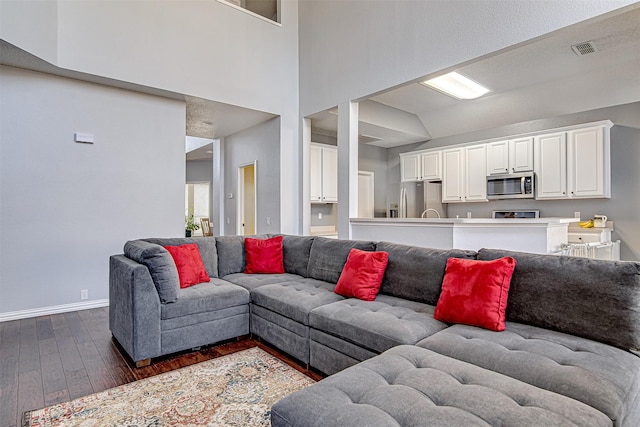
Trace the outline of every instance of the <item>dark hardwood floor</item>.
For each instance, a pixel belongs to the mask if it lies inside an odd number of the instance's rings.
[[[272,354],[315,380],[321,379],[322,375],[305,367],[261,341],[247,337],[216,345],[204,347],[200,351],[186,352],[152,360],[151,366],[137,369],[118,349],[118,345],[112,338],[108,325],[108,307],[93,309],[0,323],[0,427],[19,427],[23,411],[40,408],[86,395],[241,350],[257,346]]]

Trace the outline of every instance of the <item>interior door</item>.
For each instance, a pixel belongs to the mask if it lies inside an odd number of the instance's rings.
[[[256,234],[256,219],[257,215],[256,190],[256,166],[254,161],[252,163],[240,166],[238,169],[238,203],[237,210],[238,214],[237,231],[238,235],[252,235]]]
[[[358,218],[374,218],[374,173],[366,171],[358,171]]]

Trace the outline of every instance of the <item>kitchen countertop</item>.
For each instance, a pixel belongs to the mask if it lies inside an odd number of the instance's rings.
[[[459,225],[506,226],[515,225],[519,226],[528,225],[542,225],[547,226],[553,224],[563,224],[576,223],[581,220],[577,218],[551,217],[541,218],[516,218],[510,219],[478,218],[350,218],[351,223],[357,223],[361,224],[372,223],[383,223],[388,225],[397,224],[401,224],[406,225],[410,224],[417,225]]]

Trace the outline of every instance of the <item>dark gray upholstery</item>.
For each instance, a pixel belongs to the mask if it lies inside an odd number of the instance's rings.
[[[385,242],[379,242],[376,247],[376,251],[384,251],[389,254],[387,267],[381,286],[380,293],[386,294],[415,301],[436,305],[439,297],[447,260],[452,257],[467,259],[475,259],[477,253],[473,251],[455,249],[447,250],[416,247]]]
[[[168,319],[215,311],[231,307],[244,305],[248,308],[250,297],[249,291],[241,287],[220,279],[212,278],[210,283],[202,283],[179,290],[178,299],[175,303],[163,305],[161,309],[161,319]]]
[[[563,426],[610,426],[611,422],[606,415],[578,401],[530,385],[506,376],[415,346],[398,346],[382,354],[325,379],[318,383],[286,397],[272,406],[271,416],[272,426],[418,426]]]
[[[455,325],[423,340],[418,345],[448,356],[518,379],[532,385],[576,399],[606,414],[618,425],[640,425],[640,418],[627,419],[628,414],[633,408],[633,403],[640,394],[640,358],[630,353],[608,345],[578,337],[531,326],[507,322],[507,329],[501,333],[464,325]]]
[[[160,320],[161,304],[158,293],[147,267],[122,255],[115,255],[110,257],[109,289],[109,323],[111,332],[132,359],[136,361],[147,359],[161,354],[161,341]]]
[[[315,237],[312,244],[310,254],[308,270],[308,277],[333,283],[337,283],[348,256],[351,249],[354,248],[366,251],[374,251],[376,247],[376,242],[348,240],[340,240],[321,237]]]
[[[235,273],[224,276],[223,279],[243,287],[250,291],[264,285],[295,281],[303,278],[302,277],[294,274],[255,274]]]
[[[286,273],[295,274],[304,277],[308,277],[308,267],[311,247],[314,239],[314,236],[303,236],[283,235],[283,248],[284,268]],[[277,236],[279,235],[269,235],[271,236]]]
[[[172,257],[167,250],[160,245],[139,240],[126,242],[124,246],[124,253],[126,257],[146,266],[150,273],[160,299],[161,303],[171,303],[177,301],[177,292],[180,286],[178,272]]]
[[[141,240],[163,246],[177,246],[192,243],[196,243],[200,252],[202,260],[208,275],[211,277],[218,278],[218,269],[217,265],[218,261],[218,257],[216,247],[216,241],[214,237],[192,237],[190,238],[151,238],[141,239]]]
[[[313,328],[341,338],[373,352],[380,353],[394,346],[405,344],[414,344],[426,337],[447,327],[445,323],[433,319],[434,306],[429,305],[385,295],[378,295],[375,301],[369,302],[351,298],[318,307],[312,310],[309,315],[309,325]]]
[[[301,279],[301,280],[262,286],[253,290],[251,294],[253,303],[257,305],[294,320],[304,325],[309,325],[309,314],[312,309],[326,304],[344,299],[345,298],[334,293],[334,285],[323,281],[312,279]]]
[[[333,374],[379,354],[343,339],[310,327],[309,334],[309,363],[316,369],[328,375]]]
[[[514,257],[517,262],[513,275],[509,292],[506,315],[508,320],[560,331],[606,343],[628,350],[640,351],[640,263],[606,261],[574,257],[541,255],[500,250],[480,249],[478,256],[479,260],[491,260],[506,256]]]
[[[218,277],[224,277],[230,274],[236,273],[240,273],[244,271],[246,262],[244,246],[244,236],[219,236],[215,237],[218,256]]]

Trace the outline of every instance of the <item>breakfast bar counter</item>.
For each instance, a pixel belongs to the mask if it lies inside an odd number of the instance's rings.
[[[476,250],[483,248],[495,248],[536,253],[554,253],[561,250],[562,245],[568,242],[568,227],[570,223],[580,221],[576,218],[566,218],[550,217],[548,218],[499,219],[483,218],[444,218],[440,219],[430,218],[351,218],[350,222],[352,234],[351,238],[357,240],[387,241],[410,245],[443,249],[454,248]]]

